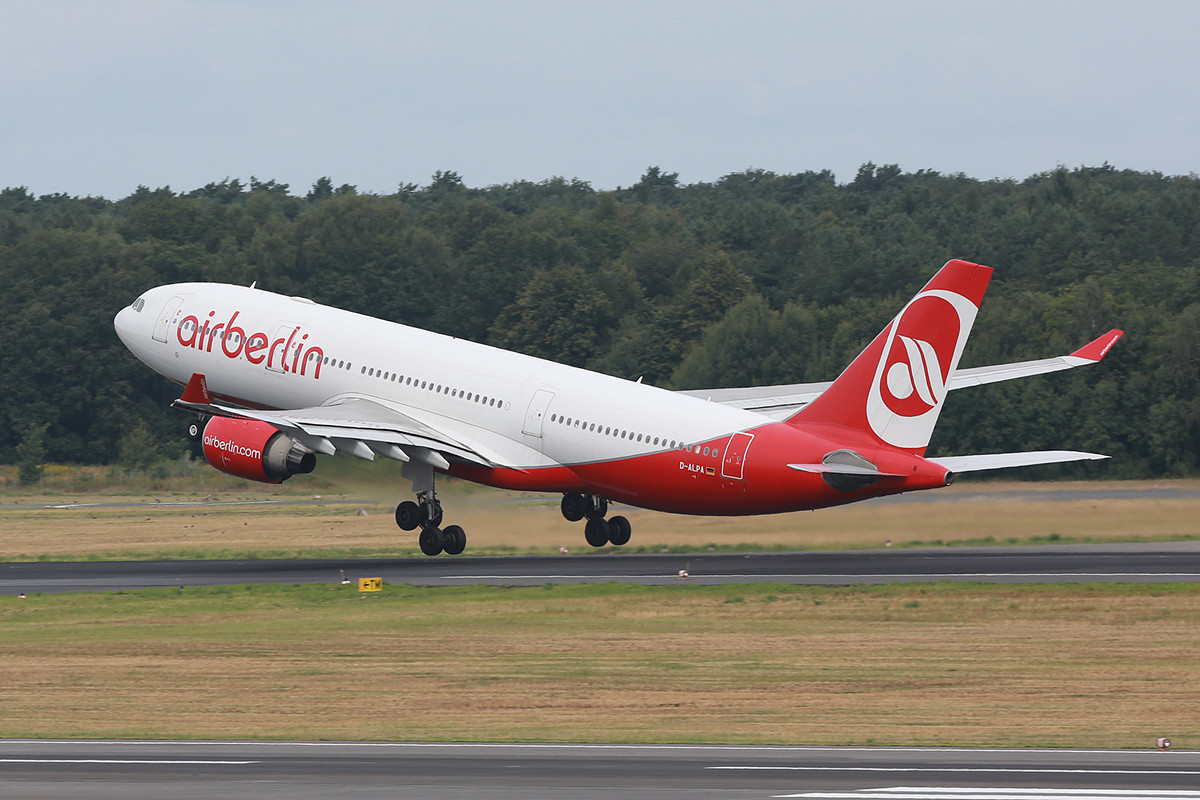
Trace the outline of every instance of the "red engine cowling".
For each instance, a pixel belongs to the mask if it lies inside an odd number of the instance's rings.
[[[267,483],[281,483],[292,475],[312,472],[315,466],[315,455],[267,422],[213,416],[205,427],[202,439],[205,458],[213,466],[222,471],[239,477]]]

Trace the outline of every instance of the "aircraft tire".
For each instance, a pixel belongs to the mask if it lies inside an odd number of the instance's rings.
[[[607,544],[610,536],[609,523],[601,517],[594,519],[589,519],[585,528],[585,538],[589,545],[599,548]]]
[[[571,522],[576,522],[584,518],[587,512],[589,504],[584,496],[578,493],[565,493],[561,503],[560,509],[565,519]]]
[[[443,545],[442,532],[435,526],[427,526],[422,528],[419,538],[419,545],[422,552],[428,556],[435,556],[440,554],[443,550]]]
[[[198,441],[201,439],[204,425],[203,421],[198,420],[189,423],[187,429],[187,436],[190,441]]]
[[[610,543],[616,546],[622,546],[628,543],[631,537],[631,525],[627,519],[623,516],[617,515],[608,520],[609,532],[609,539]]]
[[[404,501],[397,506],[395,513],[396,524],[403,530],[408,531],[415,530],[421,524],[421,509],[415,502],[409,501]]]
[[[466,535],[464,530],[459,526],[455,525],[451,525],[443,529],[441,534],[443,551],[449,555],[459,555],[464,551],[466,544]]]

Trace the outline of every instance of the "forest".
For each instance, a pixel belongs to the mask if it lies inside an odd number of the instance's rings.
[[[1109,453],[1111,461],[1035,470],[1036,475],[1126,478],[1195,475],[1200,460],[1200,178],[1099,167],[1062,167],[1021,180],[986,180],[867,163],[845,184],[828,171],[782,174],[750,169],[708,183],[680,184],[677,174],[651,166],[633,186],[598,191],[583,181],[562,178],[471,188],[454,171],[436,172],[426,186],[402,184],[393,195],[369,194],[322,177],[306,193],[272,181],[228,179],[186,192],[142,187],[124,199],[31,194],[24,186],[0,190],[0,463],[145,464],[186,457],[185,414],[168,408],[179,390],[131,357],[113,333],[112,316],[150,286],[179,281],[257,282],[260,287],[669,388],[701,388],[832,379],[946,260],[958,257],[995,267],[995,274],[961,367],[1065,354],[1113,327],[1128,333],[1100,366],[956,392],[949,400],[930,450],[932,454],[1064,448]]]

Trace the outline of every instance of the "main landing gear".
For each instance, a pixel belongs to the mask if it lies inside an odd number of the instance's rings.
[[[402,530],[411,531],[420,528],[418,543],[424,555],[435,556],[443,552],[450,555],[462,554],[466,545],[466,533],[459,525],[451,525],[440,529],[443,518],[441,503],[436,497],[432,467],[418,465],[410,470],[414,462],[408,462],[401,474],[412,479],[417,501],[404,501],[397,506],[395,514],[396,523]]]
[[[566,493],[561,503],[562,514],[569,521],[574,522],[586,518],[585,539],[592,547],[601,547],[608,543],[617,546],[627,545],[631,537],[631,525],[624,516],[614,516],[606,520],[608,505],[606,498],[576,493]]]

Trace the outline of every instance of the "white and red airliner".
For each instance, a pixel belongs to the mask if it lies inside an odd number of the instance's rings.
[[[626,544],[632,531],[625,516],[607,516],[609,501],[679,514],[746,515],[806,510],[950,484],[956,472],[1104,458],[1088,452],[1050,451],[926,458],[924,454],[949,390],[1097,363],[1123,334],[1115,329],[1067,356],[988,367],[957,369],[993,269],[955,259],[947,263],[839,376],[829,383],[673,392],[254,288],[212,283],[181,283],[152,288],[115,316],[117,334],[138,359],[185,389],[175,405],[201,415],[189,430],[215,468],[243,478],[274,483],[313,470],[317,454],[344,453],[367,460],[379,456],[403,462],[402,474],[412,481],[416,499],[398,504],[395,521],[406,531],[420,528],[419,545],[425,554],[462,553],[467,540],[461,526],[445,526],[434,474],[443,473],[496,487],[563,494],[561,512],[570,521],[586,519],[585,538],[593,546]]]

